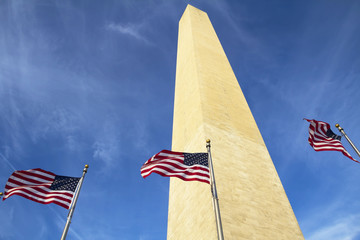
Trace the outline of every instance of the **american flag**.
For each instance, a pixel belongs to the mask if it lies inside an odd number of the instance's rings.
[[[208,165],[208,153],[189,153],[175,152],[167,150],[162,150],[147,161],[144,164],[141,168],[141,174],[143,178],[145,178],[154,172],[159,174],[162,176],[173,177],[177,177],[185,181],[198,181],[208,183],[210,184],[210,175]]]
[[[40,169],[39,167],[35,169],[16,171],[11,175],[6,184],[4,194],[3,201],[9,197],[13,195],[19,195],[30,200],[40,203],[45,204],[53,203],[61,206],[67,209],[70,207],[72,200],[73,196],[80,178],[61,176],[55,175],[54,173]]]
[[[305,119],[309,122],[310,122],[309,131],[309,136],[308,140],[310,145],[312,146],[315,151],[339,151],[352,160],[356,162],[360,163],[356,160],[346,151],[341,142],[341,136],[335,135],[331,129],[330,130],[330,125],[328,123],[321,121]]]

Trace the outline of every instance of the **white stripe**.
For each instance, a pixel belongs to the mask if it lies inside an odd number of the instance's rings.
[[[162,152],[160,152],[156,155],[158,156],[162,156],[169,157],[173,158],[184,159],[183,155],[175,154],[168,153]]]
[[[168,166],[169,169],[178,169],[178,168],[174,166],[172,166],[168,163],[172,163],[180,167],[185,168],[185,170],[183,170],[179,169],[181,171],[185,171],[192,168],[193,167],[200,167],[204,169],[204,171],[208,171],[208,167],[199,164],[191,165],[191,166],[183,164],[183,163],[178,162],[175,160],[167,160],[165,161],[160,161],[155,164],[150,164],[147,166],[143,166],[141,169],[141,171],[145,171],[155,166],[160,165],[164,166]]]
[[[155,169],[161,168],[159,167],[161,166],[165,168],[169,170],[166,172],[182,173],[186,174],[186,172],[189,173],[198,173],[202,174],[209,175],[209,169],[203,169],[205,170],[200,169],[196,169],[188,168],[184,170],[180,169],[177,168],[167,164],[158,164],[151,166],[154,168],[150,169],[142,170],[141,173],[142,177],[144,175],[150,175],[146,173],[150,173]],[[192,165],[195,166],[200,166],[204,167],[201,165]],[[164,171],[166,171],[165,169]]]
[[[144,173],[154,171],[152,170],[161,166],[164,168],[168,169],[169,173],[171,171],[180,173],[181,172],[193,173],[197,173],[209,175],[209,170],[193,169],[189,168],[185,170],[182,170],[174,167],[170,165],[163,164],[159,165],[154,165],[152,169],[143,170],[142,173],[142,174]]]
[[[331,142],[337,142],[341,144],[340,140],[331,138],[330,137],[326,137],[325,140],[323,136],[320,136],[323,138],[320,138],[316,137],[320,135],[314,136],[316,135],[313,135],[309,137],[311,138],[311,139],[316,141]]]
[[[314,146],[314,149],[332,149],[341,151],[346,150],[342,147],[337,147],[327,146],[323,146],[317,147],[319,146]]]
[[[27,186],[22,186],[18,187],[15,185],[8,182],[7,185],[11,187],[16,187],[11,189],[6,189],[5,194],[6,195],[14,193],[12,192],[22,191],[22,189],[25,189],[38,195],[46,197],[56,196],[60,196],[67,199],[71,199],[73,198],[66,195],[64,195],[64,193],[68,193],[73,195],[73,192],[64,190],[58,191],[59,190],[54,191],[48,188],[51,186],[32,186],[35,187],[40,188],[49,193],[43,193],[36,190],[31,187]]]
[[[336,147],[343,147],[341,143],[335,142],[314,142],[312,143],[316,146],[321,146],[328,145]]]
[[[201,179],[209,181],[210,178],[209,177],[205,177],[197,175],[187,175],[187,174],[182,172],[178,172],[174,173],[175,172],[169,172],[163,169],[159,168],[155,168],[152,170],[156,170],[170,176],[170,175],[177,176],[181,176],[185,178],[186,179]]]
[[[46,183],[39,185],[41,184],[35,185],[19,185],[9,182],[8,181],[6,185],[14,188],[23,188],[27,189],[25,188],[38,187],[43,187],[47,189],[49,189],[49,188],[51,185],[51,183]]]
[[[12,179],[19,182],[23,183],[25,185],[38,185],[40,184],[29,181],[16,177],[12,175],[11,175],[9,179]],[[33,180],[37,180],[38,181],[43,183],[41,184],[45,184],[47,183],[51,184],[53,181],[54,180],[49,181],[47,180],[35,178],[33,178]]]
[[[26,170],[26,172],[34,173],[39,175],[43,175],[42,176],[54,179],[55,177],[54,175],[56,174],[52,175],[48,174],[41,171],[39,171],[35,169],[29,169],[31,170]],[[16,172],[19,173],[19,171]]]
[[[16,193],[20,193],[29,197],[33,199],[37,200],[41,202],[47,203],[53,201],[59,202],[68,206],[69,205],[71,204],[69,203],[59,199],[55,196],[52,198],[46,199],[39,197],[37,197],[31,194],[24,192],[20,190],[15,192],[14,192],[10,194],[5,198],[7,198],[13,195],[16,195]],[[67,198],[71,200],[73,198]]]
[[[165,160],[157,160],[156,163],[150,163],[147,165],[142,165],[144,166],[140,169],[144,170],[142,169],[147,169],[153,167],[155,165],[161,164],[172,163],[180,167],[186,168],[190,167],[188,165],[184,165],[183,162],[184,161],[173,160],[167,159],[163,159]]]

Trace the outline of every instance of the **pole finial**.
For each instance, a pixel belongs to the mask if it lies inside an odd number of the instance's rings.
[[[335,126],[339,131],[343,130],[337,122],[335,125]]]
[[[3,194],[3,192],[0,192],[0,198]]]
[[[207,139],[206,142],[209,143],[210,143],[210,139]]]
[[[88,173],[87,172],[89,166],[90,165],[86,164],[84,169],[83,170],[84,173]]]

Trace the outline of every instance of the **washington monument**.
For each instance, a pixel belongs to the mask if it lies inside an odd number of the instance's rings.
[[[253,116],[218,38],[206,13],[200,10],[188,5],[179,23],[175,95],[172,146],[172,151],[187,152],[206,152],[206,139],[211,139],[212,155],[224,235],[224,239],[249,240],[253,239],[264,240],[297,240],[304,239],[293,211]],[[176,178],[171,178],[170,182],[167,239],[199,240],[203,239],[210,240],[217,239],[217,233],[210,189],[209,184],[198,182],[185,182]]]

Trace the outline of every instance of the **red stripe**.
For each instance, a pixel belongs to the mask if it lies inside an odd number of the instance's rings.
[[[165,177],[176,177],[181,179],[185,181],[198,181],[210,184],[210,180],[208,177],[209,180],[206,180],[198,178],[194,178],[188,179],[182,176],[174,175],[170,174],[166,174],[162,172],[155,170],[153,172]],[[145,178],[148,176],[144,177]]]
[[[59,195],[50,191],[44,191],[44,190],[37,187],[33,187],[30,189],[32,189],[38,192],[46,194],[45,196],[35,193],[29,190],[30,188],[26,188],[12,189],[12,190],[9,195],[5,198],[11,197],[10,196],[18,193],[16,191],[27,193],[35,197],[36,198],[40,198],[45,200],[49,199],[54,198],[70,203],[71,203],[71,200],[69,199],[64,198],[60,195],[65,195],[63,194]],[[74,195],[72,194],[68,197],[72,197]],[[48,196],[51,195],[53,196]]]
[[[151,174],[153,172],[157,171],[157,168],[163,169],[165,171],[169,173],[178,173],[185,174],[189,176],[200,176],[209,178],[209,172],[208,174],[197,172],[192,172],[192,170],[204,170],[202,169],[189,169],[181,171],[179,171],[172,169],[167,168],[166,166],[158,165],[159,166],[154,166],[154,167],[146,171],[141,172],[144,178]]]
[[[173,159],[164,159],[158,160],[158,159],[151,162],[147,163],[145,163],[141,168],[141,169],[149,166],[163,163],[167,163],[171,165],[176,165],[176,163],[171,162],[174,161],[180,163],[178,164],[183,164],[183,160]],[[172,161],[167,161],[170,160]]]
[[[62,203],[55,200],[54,200],[47,202],[43,202],[33,198],[27,195],[23,194],[21,192],[19,193],[15,193],[11,195],[18,195],[30,200],[43,204],[48,204],[53,203],[63,207],[67,209],[69,209],[70,205],[71,204],[67,204],[69,205]],[[3,200],[5,200],[4,198]]]
[[[44,194],[53,194],[64,195],[69,197],[73,197],[73,194],[69,193],[70,192],[58,191],[54,191],[49,188],[51,186],[48,184],[44,184],[40,185],[33,185],[35,186],[27,185],[15,187],[12,187],[8,185],[5,186],[6,192],[10,192],[17,190],[29,189],[33,189]],[[49,189],[47,190],[40,187],[46,187]],[[45,198],[47,197],[42,197]]]
[[[17,180],[11,179],[9,177],[8,182],[9,183],[15,184],[18,185],[14,187],[7,185],[9,188],[10,189],[20,187],[29,187],[34,186],[33,184],[29,185],[30,184],[25,184],[21,182],[15,181]],[[51,182],[49,183],[35,184],[38,186],[50,186],[51,184]]]
[[[33,177],[39,178],[44,180],[45,181],[53,181],[56,175],[54,174],[50,175],[53,177],[49,177],[42,175],[32,172],[20,171],[16,171],[11,175],[15,175],[20,176],[20,175],[24,176],[24,175],[30,178]]]
[[[53,179],[45,178],[44,177],[43,181],[39,181],[34,179],[32,179],[30,175],[30,177],[21,175],[16,172],[15,172],[10,176],[13,176],[20,179],[30,182],[32,182],[34,184],[42,184],[48,182],[52,182],[54,181],[54,177]],[[34,176],[32,176],[32,177],[36,177]],[[23,183],[22,184],[23,186]]]
[[[33,174],[38,176],[45,177],[45,176],[35,173],[35,171],[45,173],[43,174],[47,174],[55,177],[57,175],[51,172],[47,171],[46,171],[42,169],[38,168],[34,169],[26,170],[19,170],[14,172],[15,174],[15,172],[31,175]]]
[[[173,169],[163,165],[157,165],[152,167],[149,169],[145,169],[147,170],[142,171],[142,173],[150,172],[155,168],[160,168],[169,172],[180,173],[185,173],[189,175],[204,175],[208,176],[208,175],[198,172],[192,172],[195,170],[199,170],[204,171],[208,173],[209,173],[209,170],[201,167],[195,166],[191,168],[183,169],[177,169],[179,168]]]
[[[161,153],[171,154],[181,156],[183,156],[183,153],[182,152],[178,152],[167,150],[163,150],[161,151],[157,154],[155,155],[159,155]]]

